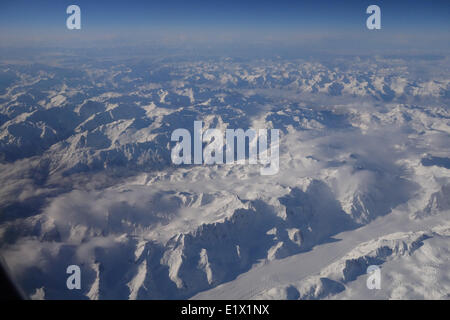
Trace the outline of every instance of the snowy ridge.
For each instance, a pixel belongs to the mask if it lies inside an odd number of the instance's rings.
[[[391,59],[380,57],[353,57],[325,62],[299,59],[274,59],[248,60],[213,58],[184,60],[119,63],[86,62],[82,69],[63,61],[61,67],[46,65],[0,65],[1,75],[9,79],[0,97],[0,251],[26,292],[35,298],[130,299],[178,299],[210,297],[313,299],[363,296],[369,298],[434,297],[446,299],[448,290],[447,264],[448,230],[432,228],[446,223],[450,209],[449,96],[448,58],[443,57],[436,61]],[[194,120],[202,120],[205,128],[280,128],[280,169],[277,175],[266,177],[259,175],[257,165],[173,165],[170,160],[171,134],[177,127],[192,130]],[[375,297],[366,292],[363,278],[368,264],[381,264],[387,289]],[[65,291],[66,264],[78,264],[82,271],[82,291]],[[427,283],[418,271],[423,263],[439,274]],[[302,259],[313,256],[312,263]]]

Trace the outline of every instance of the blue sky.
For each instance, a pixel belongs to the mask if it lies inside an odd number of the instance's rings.
[[[65,19],[65,8],[72,3],[80,6],[85,16],[85,27],[98,27],[159,26],[200,27],[281,27],[304,26],[318,28],[325,28],[331,25],[338,28],[346,28],[357,27],[365,14],[365,8],[372,3],[381,6],[385,25],[397,28],[437,28],[450,26],[450,2],[446,0],[394,0],[384,1],[370,0],[299,0],[295,1],[279,0],[274,1],[260,0],[223,1],[205,0],[149,0],[119,0],[98,0],[94,1],[78,0],[65,1],[57,0],[2,0],[0,7],[0,26],[28,26],[58,28]]]
[[[189,0],[110,1],[60,0],[2,0],[0,4],[0,36],[5,39],[28,37],[58,41],[62,39],[82,37],[93,39],[119,37],[126,38],[135,37],[137,42],[140,38],[154,37],[161,40],[172,35],[191,37],[198,36],[212,40],[231,38],[251,40],[260,39],[275,39],[286,42],[317,37],[333,37],[338,40],[343,37],[356,36],[360,39],[370,37],[398,37],[403,35],[412,42],[417,35],[425,39],[429,36],[442,38],[436,41],[449,40],[450,24],[450,0],[423,0],[417,1],[395,0],[383,1],[369,0],[305,0],[289,1],[243,0],[239,1]],[[382,20],[382,30],[369,33],[365,26],[367,15],[364,10],[372,3],[381,6]],[[65,26],[66,15],[65,10],[70,3],[80,5],[82,16],[82,31],[68,31]]]

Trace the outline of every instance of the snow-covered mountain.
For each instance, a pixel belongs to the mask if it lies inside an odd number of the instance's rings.
[[[449,298],[450,286],[449,240],[450,196],[450,98],[449,57],[429,60],[421,56],[404,59],[379,56],[318,59],[283,59],[185,58],[103,61],[92,58],[82,62],[63,56],[42,64],[0,63],[0,251],[17,280],[32,298],[147,299],[200,298],[285,299],[354,298]],[[280,128],[280,172],[271,176],[260,176],[258,165],[174,165],[171,161],[171,133],[179,127],[192,131],[194,120],[202,120],[207,128]],[[381,265],[382,290],[372,291],[365,287],[368,265]],[[81,266],[82,290],[66,289],[66,267],[72,264]]]

